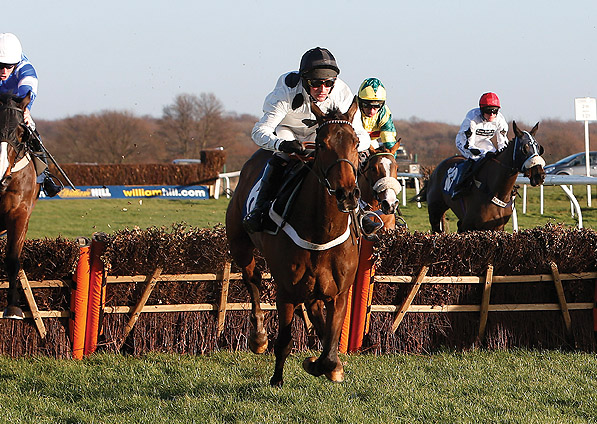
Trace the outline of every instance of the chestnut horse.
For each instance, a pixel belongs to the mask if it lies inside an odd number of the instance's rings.
[[[341,329],[346,313],[348,289],[355,279],[359,253],[358,234],[353,218],[359,199],[356,170],[358,140],[351,123],[358,106],[355,99],[346,114],[331,110],[326,116],[313,102],[311,107],[318,124],[314,156],[310,170],[305,177],[290,214],[276,236],[265,232],[249,234],[242,227],[243,209],[252,187],[272,152],[260,150],[243,166],[238,185],[228,207],[226,217],[226,231],[232,257],[240,268],[252,302],[251,320],[252,326],[248,344],[254,353],[266,352],[268,340],[264,327],[264,315],[260,305],[260,292],[261,272],[255,267],[254,248],[258,249],[265,257],[276,285],[276,305],[278,314],[279,330],[274,349],[276,359],[274,372],[269,384],[279,387],[283,386],[283,367],[292,347],[291,327],[295,308],[303,302],[324,348],[319,358],[309,357],[303,363],[303,369],[315,376],[325,375],[331,381],[342,382],[344,377],[343,366],[338,357],[338,346]]]
[[[461,156],[454,156],[443,161],[433,171],[420,193],[414,199],[418,201],[427,201],[430,224],[433,232],[443,232],[442,223],[446,210],[451,209],[458,218],[458,232],[473,230],[503,230],[513,212],[513,188],[519,172],[529,177],[532,187],[543,184],[545,177],[543,154],[543,147],[538,144],[534,137],[540,123],[537,123],[530,132],[520,130],[513,120],[514,139],[509,142],[507,146],[490,158],[486,158],[484,163],[474,177],[473,187],[460,198],[453,201],[445,189],[448,172],[456,164],[466,160]]]
[[[395,214],[399,209],[399,202],[398,195],[402,188],[397,178],[398,167],[394,155],[400,146],[397,142],[392,148],[388,149],[382,145],[376,149],[370,146],[368,158],[360,165],[358,182],[361,192],[361,203],[365,204],[364,209],[369,217],[375,220],[380,219],[384,225],[383,229],[394,229],[396,220]]]
[[[0,176],[0,231],[7,231],[6,245],[5,269],[9,282],[9,286],[7,298],[7,306],[3,314],[3,318],[23,319],[23,313],[19,304],[18,281],[18,275],[21,268],[20,257],[26,235],[31,214],[39,193],[39,186],[36,182],[36,173],[33,158],[30,154],[25,138],[24,112],[30,101],[30,95],[23,99],[9,95],[1,94],[0,102]]]

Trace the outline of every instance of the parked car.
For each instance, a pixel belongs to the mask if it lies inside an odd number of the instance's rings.
[[[581,152],[566,157],[552,164],[544,166],[544,169],[547,174],[564,175],[575,175],[586,176],[586,152]],[[590,151],[590,176],[597,176],[597,151]]]

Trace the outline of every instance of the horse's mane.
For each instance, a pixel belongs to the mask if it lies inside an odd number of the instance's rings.
[[[16,102],[20,102],[25,98],[8,93],[0,93],[0,99],[3,101],[8,100],[12,100]]]
[[[324,121],[332,120],[337,119],[344,119],[344,115],[337,106],[328,111],[324,117]]]

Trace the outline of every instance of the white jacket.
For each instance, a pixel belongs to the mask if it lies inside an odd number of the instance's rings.
[[[255,124],[251,135],[254,142],[260,147],[266,150],[279,151],[279,146],[282,141],[295,139],[302,142],[315,140],[317,124],[313,124],[316,116],[311,112],[310,103],[310,97],[308,91],[303,88],[301,80],[296,72],[290,72],[280,76],[273,91],[266,98],[263,106],[264,116]],[[315,102],[324,114],[334,108],[338,108],[343,114],[348,110],[354,98],[353,94],[348,85],[337,78],[335,84],[326,101]],[[359,109],[352,120],[353,127],[359,139],[358,152],[367,150],[372,143],[368,133],[363,128]],[[302,121],[306,119],[310,121],[311,127]],[[287,136],[283,138],[275,133]]]
[[[476,108],[469,111],[462,123],[459,131],[456,137],[456,146],[463,156],[470,159],[477,160],[483,157],[488,151],[495,152],[496,148],[491,140],[495,134],[497,141],[497,151],[507,146],[508,142],[507,135],[508,129],[508,125],[503,115],[499,112],[493,122],[489,122],[483,118],[480,108]],[[471,152],[470,149],[478,149],[481,153],[476,155]]]

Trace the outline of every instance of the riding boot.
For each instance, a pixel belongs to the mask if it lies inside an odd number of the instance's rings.
[[[454,187],[453,192],[451,197],[453,201],[459,198],[467,191],[468,187],[468,183],[470,178],[472,174],[473,166],[475,162],[471,159],[467,159],[459,170],[456,179],[454,183]]]
[[[270,204],[279,189],[282,178],[287,162],[281,157],[274,155],[267,163],[264,171],[259,192],[255,201],[255,206],[253,210],[244,217],[243,222],[243,226],[248,233],[260,232],[263,231],[263,222],[265,215],[269,209]]]
[[[38,158],[42,160],[46,167],[42,173],[43,177],[42,183],[42,188],[47,197],[54,197],[61,191],[63,187],[62,185],[58,185],[54,182],[53,178],[49,172],[48,166],[48,162],[46,154],[41,142],[41,139],[37,130],[32,130],[32,135],[30,138],[30,145],[34,153]]]

